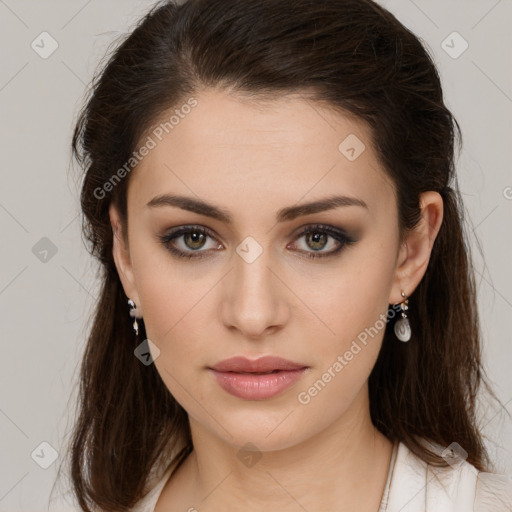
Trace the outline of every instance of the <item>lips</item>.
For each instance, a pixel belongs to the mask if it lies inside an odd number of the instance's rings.
[[[211,367],[211,369],[221,372],[231,372],[253,374],[257,374],[274,373],[279,371],[296,370],[306,368],[306,365],[300,364],[275,356],[267,356],[254,360],[250,360],[242,356],[239,356],[224,360]]]
[[[309,367],[274,356],[266,356],[255,360],[250,360],[244,357],[234,357],[223,361],[208,369],[222,389],[232,395],[245,400],[263,400],[272,398],[282,393],[298,381]]]

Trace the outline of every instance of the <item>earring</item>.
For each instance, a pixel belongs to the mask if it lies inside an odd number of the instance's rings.
[[[394,331],[396,336],[400,341],[405,342],[409,341],[411,337],[411,329],[409,321],[405,312],[408,310],[408,299],[406,295],[402,289],[401,294],[404,299],[404,301],[400,303],[401,311],[402,318],[398,319],[395,323],[394,327]]]
[[[138,335],[138,325],[136,317],[137,312],[135,304],[131,298],[127,301],[131,308],[130,312],[130,316],[134,318],[133,328],[134,328],[137,337]]]

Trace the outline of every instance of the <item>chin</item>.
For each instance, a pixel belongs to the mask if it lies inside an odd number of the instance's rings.
[[[307,439],[307,433],[301,430],[301,422],[303,427],[304,423],[300,421],[297,411],[293,411],[293,407],[289,405],[270,411],[266,411],[262,408],[249,410],[241,406],[237,411],[224,411],[219,417],[223,417],[223,421],[219,421],[220,425],[209,420],[210,425],[209,429],[213,429],[225,442],[239,449],[250,443],[255,451],[266,452],[287,449]],[[217,412],[222,409],[216,408]]]

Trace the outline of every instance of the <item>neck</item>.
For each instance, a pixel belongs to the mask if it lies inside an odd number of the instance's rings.
[[[191,418],[190,423],[194,448],[184,465],[189,476],[187,480],[193,488],[190,493],[194,498],[198,510],[233,510],[243,509],[248,512],[253,510],[300,510],[301,505],[306,510],[368,511],[374,512],[378,510],[385,484],[392,451],[392,443],[371,424],[367,393],[363,393],[351,405],[350,410],[327,428],[313,437],[284,449],[252,453],[248,451],[240,452],[240,447],[231,445],[204,429]]]

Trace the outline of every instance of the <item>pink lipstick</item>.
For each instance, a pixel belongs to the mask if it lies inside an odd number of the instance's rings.
[[[242,399],[251,400],[264,400],[278,395],[298,381],[308,367],[304,365],[296,363],[274,356],[267,356],[252,360],[240,356],[225,360],[209,368],[215,377],[219,385],[227,392]]]

